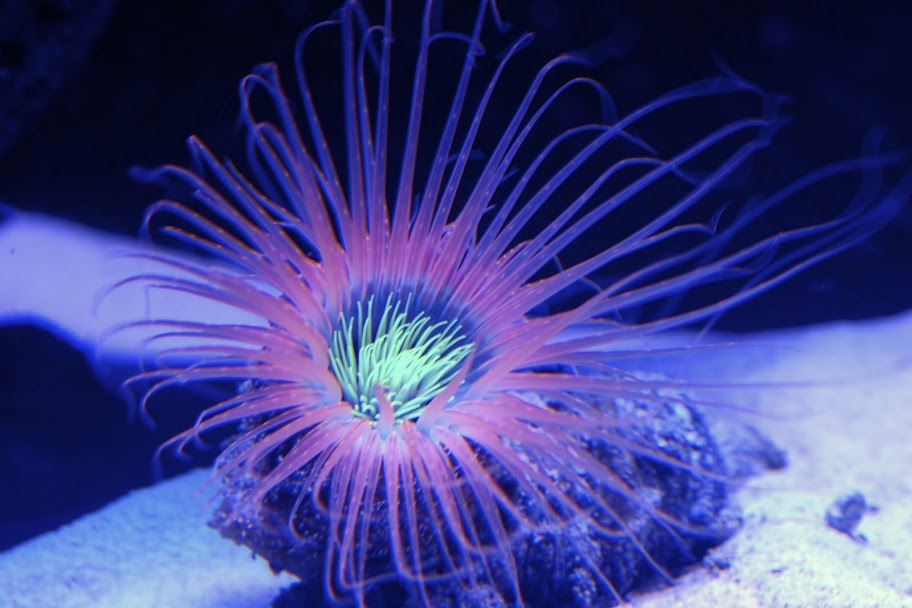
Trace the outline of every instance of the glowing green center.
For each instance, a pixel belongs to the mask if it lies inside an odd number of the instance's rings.
[[[345,399],[351,403],[356,416],[378,420],[380,408],[376,395],[378,385],[392,406],[396,421],[418,418],[430,402],[458,375],[459,368],[473,347],[463,334],[461,325],[454,321],[434,321],[429,315],[413,306],[411,295],[404,299],[390,295],[382,305],[376,305],[373,296],[363,305],[360,301],[348,315],[341,315],[339,325],[333,333],[330,348],[330,366],[341,386]]]

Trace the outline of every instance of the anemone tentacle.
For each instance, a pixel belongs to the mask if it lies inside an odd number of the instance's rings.
[[[480,36],[488,19],[503,27],[493,0],[480,0],[469,33],[432,31],[434,0],[425,3],[412,79],[397,181],[390,135],[394,111],[392,2],[386,1],[381,25],[369,25],[358,1],[346,0],[334,18],[305,30],[294,52],[298,96],[287,98],[275,65],[260,65],[238,86],[252,178],[192,137],[188,143],[198,171],[168,165],[156,173],[189,189],[193,201],[163,200],[150,208],[144,225],[172,216],[164,233],[219,260],[220,266],[164,254],[145,254],[167,269],[128,281],[190,294],[243,310],[260,321],[233,325],[158,319],[159,365],[132,380],[152,383],[141,404],[163,389],[188,382],[231,379],[241,383],[241,392],[202,411],[194,425],[168,444],[183,451],[218,428],[239,428],[215,464],[213,477],[233,482],[256,479],[227,521],[249,517],[291,480],[299,488],[289,526],[296,535],[295,513],[310,509],[328,521],[324,583],[328,595],[363,603],[372,584],[394,577],[411,585],[428,606],[432,585],[443,580],[467,588],[488,584],[519,605],[523,593],[512,544],[518,530],[542,532],[583,526],[592,537],[630,542],[661,576],[669,576],[650,552],[630,513],[645,513],[673,539],[693,527],[659,507],[595,453],[598,445],[704,475],[702,470],[635,439],[635,420],[615,405],[624,400],[642,403],[647,414],[667,405],[699,403],[677,392],[680,383],[632,374],[620,362],[650,355],[630,346],[630,340],[714,318],[857,241],[872,229],[865,214],[883,215],[876,183],[864,183],[843,216],[814,225],[787,228],[737,248],[731,244],[758,216],[818,182],[846,172],[875,173],[887,160],[876,155],[827,167],[745,209],[724,227],[717,212],[693,220],[711,193],[765,146],[781,123],[776,97],[731,74],[680,87],[625,115],[615,116],[614,103],[603,86],[586,76],[558,77],[557,70],[580,62],[573,54],[557,57],[536,71],[508,117],[497,116],[491,100],[505,96],[504,76],[532,37],[521,35],[495,60],[480,88],[474,81],[484,52]],[[751,98],[761,110],[711,128],[677,151],[662,156],[637,134],[644,123],[685,102],[728,96]],[[331,27],[340,31],[342,144],[334,146],[324,131],[305,61],[312,33]],[[431,48],[442,42],[464,48],[440,131],[425,130]],[[676,192],[667,207],[622,236],[609,238],[593,251],[562,266],[559,258],[669,182]],[[595,91],[603,117],[547,134],[544,120],[562,98],[580,89]],[[617,316],[714,283],[729,285],[726,294],[636,323],[620,323]],[[623,599],[588,538],[569,540],[602,590]],[[584,282],[589,293],[545,315],[536,311]],[[372,549],[388,545],[388,572],[377,569]],[[264,94],[272,120],[258,118],[253,97]],[[474,152],[492,137],[491,151],[474,167]],[[631,271],[623,264],[646,253],[656,256]],[[421,151],[428,150],[426,176],[420,177]]]

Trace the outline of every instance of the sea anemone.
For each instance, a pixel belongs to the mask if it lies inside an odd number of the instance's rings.
[[[697,404],[674,380],[632,372],[629,362],[687,348],[647,349],[642,339],[666,330],[713,320],[723,312],[856,241],[871,229],[864,215],[875,201],[874,187],[866,182],[846,212],[836,219],[739,242],[747,225],[807,187],[838,172],[875,170],[882,160],[870,157],[822,169],[797,183],[739,209],[707,202],[768,140],[779,125],[777,98],[730,74],[678,88],[625,115],[615,116],[607,91],[588,77],[559,75],[582,61],[575,55],[559,56],[536,71],[518,94],[502,81],[531,37],[522,35],[496,58],[483,61],[482,30],[491,23],[503,26],[492,1],[482,0],[468,33],[435,31],[435,1],[425,3],[407,104],[401,103],[398,63],[393,64],[392,2],[386,2],[382,25],[371,25],[362,5],[350,0],[331,19],[302,33],[295,54],[298,95],[287,98],[274,64],[260,65],[240,83],[241,117],[248,136],[249,170],[218,159],[197,137],[188,141],[197,169],[167,166],[153,172],[191,193],[153,204],[146,219],[171,217],[163,231],[218,262],[161,253],[147,256],[170,269],[130,279],[235,307],[256,321],[232,324],[153,319],[159,364],[131,381],[152,383],[141,404],[165,387],[191,382],[234,380],[238,392],[204,410],[194,426],[168,444],[183,450],[224,428],[230,433],[213,471],[231,499],[218,524],[224,528],[242,522],[248,535],[269,524],[262,506],[285,499],[289,534],[324,559],[323,588],[334,599],[366,604],[371,586],[392,579],[406,586],[419,604],[431,605],[434,585],[446,583],[465,590],[495,589],[505,603],[522,604],[524,591],[514,549],[517,534],[559,539],[600,595],[620,600],[624,593],[606,565],[605,543],[628,543],[660,574],[666,573],[633,520],[644,514],[673,541],[687,534],[713,531],[671,513],[616,464],[627,455],[718,482],[725,474],[675,456],[644,440],[640,430],[664,408]],[[720,117],[720,124],[677,149],[662,155],[639,135],[650,121],[683,106],[728,98],[753,115]],[[341,93],[332,98],[344,114],[344,135],[327,136],[308,76],[307,46],[326,27],[341,31]],[[552,132],[556,109],[566,97],[591,91],[604,115]],[[443,111],[429,93],[436,47],[462,53]],[[618,235],[616,217],[643,217],[637,227]],[[397,111],[406,117],[403,133],[391,134]],[[486,64],[489,75],[481,86],[470,84]],[[668,200],[657,213],[643,201]]]

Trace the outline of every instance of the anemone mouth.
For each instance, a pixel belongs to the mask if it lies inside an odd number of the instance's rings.
[[[341,313],[331,335],[329,351],[330,369],[338,381],[344,398],[351,405],[353,416],[379,422],[382,409],[390,405],[395,422],[418,419],[427,407],[459,374],[459,370],[474,348],[463,323],[454,318],[440,318],[416,303],[415,295],[394,293],[385,297],[371,296],[354,302],[346,312]]]

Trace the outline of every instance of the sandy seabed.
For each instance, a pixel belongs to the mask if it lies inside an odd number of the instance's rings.
[[[912,608],[912,313],[892,318],[856,323],[842,323],[753,337],[758,342],[784,345],[760,355],[738,357],[720,366],[720,375],[746,382],[795,382],[792,387],[730,391],[728,400],[760,414],[746,417],[788,452],[790,465],[784,470],[755,478],[737,495],[744,512],[744,528],[712,554],[730,564],[729,569],[716,572],[700,567],[682,578],[676,587],[636,600],[639,608],[761,608]],[[826,526],[823,516],[834,499],[857,490],[880,509],[865,516],[856,531],[868,539],[864,545]],[[821,379],[817,386],[800,386],[807,379]],[[711,372],[711,366],[701,367],[701,374]]]
[[[748,337],[755,346],[741,346],[686,362],[695,380],[734,381],[752,386],[726,390],[719,399],[754,413],[742,414],[733,408],[720,408],[719,416],[742,417],[788,451],[790,467],[754,479],[736,496],[744,511],[744,528],[712,554],[713,562],[729,564],[725,569],[699,567],[682,577],[674,587],[633,599],[638,608],[805,608],[912,608],[912,313],[888,319],[836,324]],[[264,561],[225,540],[207,526],[203,499],[195,491],[208,475],[199,471],[129,494],[97,512],[0,554],[0,608],[262,608],[294,578],[273,575]],[[865,516],[857,530],[869,540],[864,545],[826,526],[823,515],[835,498],[857,490],[880,509]]]

